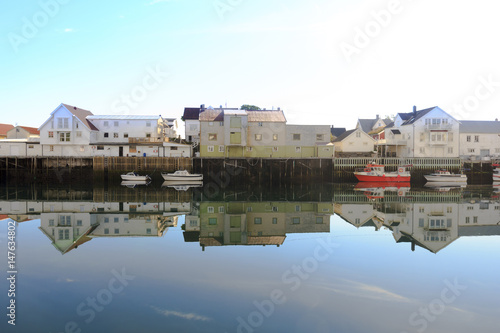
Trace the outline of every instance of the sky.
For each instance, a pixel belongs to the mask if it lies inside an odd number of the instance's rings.
[[[414,104],[419,109],[438,106],[459,120],[495,120],[500,112],[500,45],[497,41],[500,24],[497,15],[500,5],[492,1],[432,0],[307,0],[137,0],[133,1],[20,0],[6,2],[0,14],[0,122],[39,127],[60,103],[74,105],[97,114],[147,114],[181,118],[184,107],[209,106],[239,107],[243,104],[253,104],[266,109],[281,107],[289,124],[327,124],[350,129],[355,127],[358,118],[372,118],[412,111]]]

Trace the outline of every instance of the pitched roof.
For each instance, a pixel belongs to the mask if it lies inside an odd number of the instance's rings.
[[[367,133],[371,131],[373,126],[377,120],[378,119],[358,119],[361,129],[362,130]]]
[[[248,121],[251,122],[286,122],[286,119],[282,110],[270,110],[262,111],[264,110],[260,110],[258,111],[247,111],[248,117]]]
[[[186,107],[184,110],[183,119],[186,120],[198,120],[200,114],[201,108],[197,107],[198,108],[192,107]]]
[[[343,140],[357,130],[358,129],[352,129],[354,130],[350,130],[345,132],[334,140],[333,142],[339,142]]]
[[[431,111],[437,107],[435,106],[430,108],[417,111],[414,113],[412,112],[410,117],[405,121],[404,121],[402,125],[409,125],[415,123],[416,121],[424,116]]]
[[[286,237],[287,236],[248,236],[247,241],[248,239],[247,245],[282,245]]]
[[[219,110],[217,110],[208,109],[203,112],[199,114],[199,120],[202,121],[206,121],[210,122],[215,121],[223,121],[224,119],[224,117],[223,110],[217,109]]]
[[[12,129],[13,127],[14,129],[14,126],[10,124],[0,124],[0,135],[6,135],[8,131]]]
[[[17,126],[27,131],[28,133],[36,135],[40,135],[40,133],[38,129],[33,127],[19,126]]]
[[[92,112],[77,107],[62,103],[63,106],[76,117],[87,127],[91,130],[93,130],[98,131],[97,127],[86,118],[89,116],[93,116]]]
[[[158,115],[159,116],[153,115],[89,115],[86,119],[93,120],[145,120],[158,120],[162,116]]]
[[[403,121],[405,121],[409,119],[413,116],[414,113],[412,112],[408,112],[410,113],[398,113],[398,114]]]
[[[500,134],[500,121],[470,121],[460,120],[460,133],[493,133]]]
[[[331,134],[336,137],[338,137],[344,133],[345,131],[346,133],[346,128],[339,128],[331,127]]]

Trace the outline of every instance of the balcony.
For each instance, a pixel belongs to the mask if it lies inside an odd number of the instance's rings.
[[[439,130],[451,130],[453,127],[454,126],[450,123],[442,123],[438,124],[429,124],[425,125],[425,129],[426,131]]]
[[[133,138],[129,137],[128,140],[129,144],[141,144],[158,143],[169,142],[168,138],[166,136],[165,138],[159,137],[135,137]]]

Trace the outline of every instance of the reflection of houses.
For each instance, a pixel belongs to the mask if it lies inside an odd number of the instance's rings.
[[[280,246],[284,242],[287,233],[329,232],[329,219],[333,212],[332,203],[286,202],[201,202],[200,210],[199,242],[202,247],[211,246],[234,245],[273,245]]]
[[[500,235],[500,202],[489,199],[477,200],[455,201],[450,198],[436,196],[434,192],[427,192],[421,191],[418,195],[418,199],[414,202],[406,202],[395,196],[395,200],[382,200],[370,203],[335,203],[335,212],[347,222],[357,227],[373,226],[377,231],[383,226],[391,230],[397,243],[406,242],[411,243],[413,248],[417,245],[433,253],[438,252],[460,237],[467,236],[494,235]],[[416,191],[409,195],[417,195]],[[456,198],[460,198],[459,191]],[[428,194],[428,200],[424,200]]]

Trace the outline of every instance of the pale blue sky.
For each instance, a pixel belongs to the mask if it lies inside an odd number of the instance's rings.
[[[438,105],[458,119],[495,119],[500,111],[500,48],[497,42],[500,21],[496,18],[500,5],[491,1],[437,1],[425,0],[377,1],[277,0],[178,0],[98,1],[58,0],[67,3],[54,6],[57,0],[21,0],[4,3],[0,15],[0,56],[1,122],[39,127],[61,102],[91,110],[94,114],[160,114],[167,117],[180,117],[185,106],[205,105],[236,107],[246,103],[268,108],[281,106],[289,123],[324,124],[353,128],[357,119],[411,111],[413,105],[422,108]],[[124,96],[136,93],[128,105]],[[159,72],[154,80],[149,76],[152,71]],[[38,31],[29,31],[28,25],[34,25]],[[369,37],[362,36],[359,31],[368,31]]]

